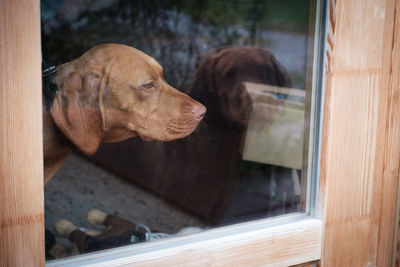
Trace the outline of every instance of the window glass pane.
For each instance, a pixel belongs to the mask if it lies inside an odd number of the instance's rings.
[[[314,132],[312,113],[314,36],[316,3],[311,0],[239,0],[233,1],[213,0],[170,1],[76,0],[45,0],[41,2],[42,18],[43,94],[45,171],[46,245],[49,259],[164,238],[173,235],[190,233],[214,227],[305,210],[307,195],[307,177],[310,172],[310,133]]]

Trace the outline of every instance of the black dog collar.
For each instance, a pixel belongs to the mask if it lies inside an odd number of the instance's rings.
[[[43,71],[42,72],[42,89],[43,101],[45,105],[47,110],[50,110],[51,107],[54,99],[58,91],[58,89],[56,81],[56,67],[54,66],[50,66],[50,67],[43,64],[42,67]],[[55,128],[55,133],[60,143],[74,150],[74,146],[72,142],[67,138],[65,136],[57,126],[55,125],[54,130]]]
[[[54,99],[58,91],[56,80],[56,68],[55,66],[51,66],[46,68],[42,66],[43,67],[42,76],[42,88],[43,100],[46,106],[46,108],[48,111],[51,107]]]

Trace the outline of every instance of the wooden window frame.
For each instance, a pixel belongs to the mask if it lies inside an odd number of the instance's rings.
[[[394,256],[395,215],[398,193],[398,181],[400,154],[400,0],[330,0],[329,5],[329,16],[325,71],[325,93],[323,103],[323,114],[317,217],[313,218],[300,214],[295,214],[210,230],[187,237],[178,237],[153,243],[142,244],[132,248],[135,256],[125,248],[114,249],[112,254],[97,253],[83,256],[87,260],[81,265],[125,266],[134,263],[141,266],[160,264],[200,266],[211,265],[260,265],[287,266],[320,259],[322,266],[391,266]],[[0,61],[2,67],[0,73],[0,217],[0,266],[41,266],[45,265],[44,252],[44,230],[41,77],[40,3],[36,0],[1,0],[0,5]],[[73,262],[79,258],[66,259]]]
[[[122,247],[60,260],[47,263],[47,267],[60,266],[169,266],[237,266],[248,263],[254,266],[261,266],[267,264],[273,266],[290,266],[320,259],[322,226],[321,220],[309,217],[303,214],[292,214],[281,217],[261,220],[213,229],[187,236],[173,237],[155,242],[149,242],[137,245]]]

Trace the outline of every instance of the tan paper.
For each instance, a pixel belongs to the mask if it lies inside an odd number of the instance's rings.
[[[302,169],[303,153],[304,119],[304,102],[298,101],[277,99],[273,93],[278,93],[293,96],[298,99],[304,98],[305,94],[304,90],[293,89],[249,83],[245,83],[246,88],[252,99],[253,103],[253,107],[246,133],[246,135],[242,153],[243,159],[251,161],[296,169]]]

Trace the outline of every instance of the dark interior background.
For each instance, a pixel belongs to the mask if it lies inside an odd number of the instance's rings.
[[[120,0],[42,0],[41,4],[42,18],[42,44],[43,60],[50,65],[58,65],[78,57],[94,46],[103,43],[123,43],[141,50],[155,58],[164,67],[164,74],[168,83],[186,93],[197,69],[206,56],[221,47],[255,45],[269,49],[290,73],[294,88],[305,89],[306,83],[307,56],[309,36],[309,13],[312,7],[310,0],[195,0],[138,0],[134,1]],[[288,169],[277,167],[272,171],[269,165],[243,161],[237,195],[230,209],[221,223],[229,222],[262,216],[269,216],[299,210],[299,197],[293,195],[293,183]]]

